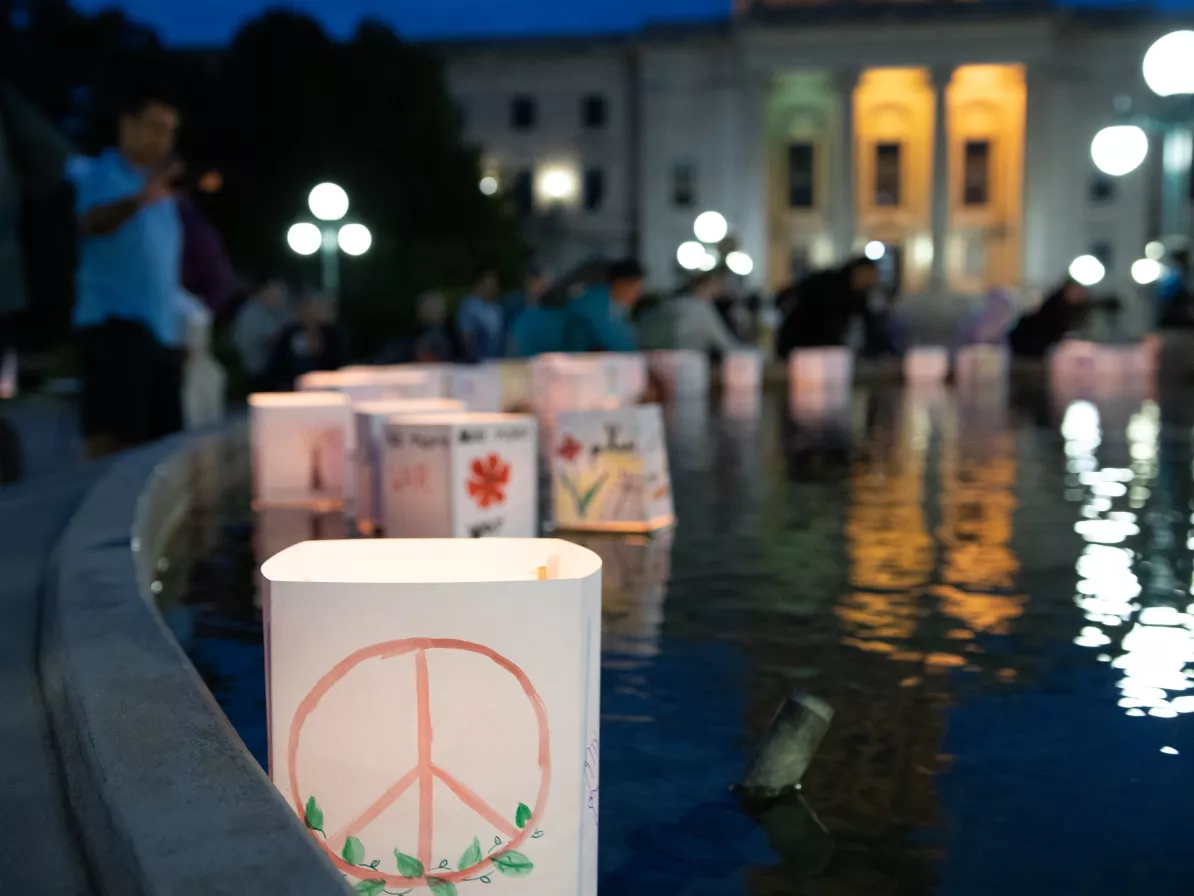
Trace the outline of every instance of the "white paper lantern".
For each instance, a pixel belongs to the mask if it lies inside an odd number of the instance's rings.
[[[499,370],[496,365],[486,364],[477,365],[454,365],[450,372],[449,394],[451,398],[462,401],[469,410],[477,412],[498,412],[502,410],[502,386]]]
[[[606,380],[606,397],[614,400],[619,404],[632,404],[638,402],[646,391],[648,380],[648,372],[647,359],[643,354],[635,352],[608,352],[604,353],[584,353],[566,356],[574,363],[593,364],[603,369]]]
[[[341,511],[331,511],[323,512],[307,508],[291,507],[265,507],[255,512],[253,519],[253,552],[257,567],[255,605],[261,608],[265,590],[265,581],[260,572],[260,566],[271,557],[292,546],[305,541],[331,539],[344,539],[349,534],[346,514]]]
[[[294,393],[259,393],[249,396],[254,501],[259,506],[342,506],[346,498],[348,434],[351,430],[350,404],[346,396],[336,392],[298,392]]]
[[[405,415],[387,422],[383,466],[385,481],[382,493],[382,515],[387,535],[403,537],[535,537],[538,533],[538,454],[536,421],[529,415],[447,413],[430,416]]]
[[[675,522],[661,410],[658,405],[643,405],[596,411],[559,413],[552,436],[550,460],[555,524],[560,529],[603,531],[642,532],[668,526]]]
[[[914,384],[939,383],[945,380],[949,371],[949,354],[947,348],[936,346],[910,348],[903,358],[904,379],[908,382]]]
[[[792,351],[789,357],[789,373],[791,385],[794,389],[807,388],[820,388],[845,384],[852,384],[854,358],[850,349],[842,347],[801,348]]]
[[[1010,366],[1010,356],[1006,346],[984,345],[970,345],[959,349],[955,358],[955,377],[959,386],[966,387],[972,384],[978,385],[1006,380]]]
[[[763,364],[761,352],[756,349],[745,349],[726,353],[722,363],[722,388],[727,391],[758,391],[761,385]]]
[[[301,391],[338,391],[348,396],[353,401],[370,401],[394,399],[438,397],[435,380],[427,374],[422,372],[384,367],[357,367],[334,371],[316,371],[301,375],[296,382],[296,387]]]
[[[505,360],[494,362],[500,384],[501,410],[507,412],[525,412],[531,409],[531,371],[529,363],[519,360]]]
[[[382,461],[385,439],[385,427],[388,420],[403,414],[423,415],[445,413],[459,413],[467,410],[462,402],[456,399],[406,399],[357,403],[353,409],[355,432],[355,448],[352,461],[354,472],[354,515],[359,530],[369,534],[381,527],[382,487]]]
[[[650,370],[659,380],[668,397],[684,400],[704,397],[708,394],[709,380],[709,367],[708,358],[704,353],[687,350],[657,350],[646,353],[648,366]]]
[[[1050,351],[1047,361],[1051,383],[1064,384],[1071,387],[1095,387],[1101,377],[1116,374],[1114,358],[1103,350],[1102,346],[1089,341],[1065,339]]]
[[[566,355],[540,355],[531,363],[531,380],[532,402],[535,412],[550,421],[556,413],[563,411],[597,409],[617,404],[611,393],[609,369],[604,363],[592,360],[575,360]]]
[[[270,777],[311,832],[311,836],[357,892],[538,894],[542,896],[595,896],[597,889],[597,813],[599,808],[601,561],[580,546],[550,539],[356,540],[300,543],[267,561],[262,570],[268,584],[265,612]]]

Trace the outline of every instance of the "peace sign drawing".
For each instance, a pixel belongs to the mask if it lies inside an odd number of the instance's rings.
[[[378,643],[353,652],[322,676],[300,703],[291,724],[287,751],[290,789],[297,811],[317,835],[317,841],[343,873],[362,882],[357,891],[376,894],[391,886],[406,891],[417,886],[453,893],[458,882],[487,879],[489,873],[520,877],[530,874],[534,864],[518,850],[525,842],[542,834],[538,827],[547,803],[551,780],[550,734],[546,707],[526,674],[517,665],[488,647],[465,640],[416,638]],[[388,661],[408,657],[413,658],[413,687],[416,697],[416,761],[364,808],[350,818],[336,820],[339,826],[330,825],[314,794],[305,789],[298,775],[305,725],[324,700],[332,701],[350,673],[368,663]],[[429,656],[437,655],[482,657],[492,665],[493,675],[511,677],[527,702],[535,721],[537,778],[532,806],[519,802],[514,812],[505,813],[491,805],[469,785],[436,762]],[[382,872],[380,858],[369,862],[360,835],[411,791],[417,792],[417,848],[414,857],[393,847],[398,873]],[[447,860],[434,863],[436,805],[448,795],[434,793],[437,781],[484,826],[499,832],[487,853],[476,835],[453,870]],[[402,681],[394,681],[395,689],[404,687]]]

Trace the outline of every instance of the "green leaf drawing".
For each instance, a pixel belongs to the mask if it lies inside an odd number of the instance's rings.
[[[494,857],[493,862],[498,871],[504,875],[512,877],[523,877],[529,875],[533,869],[533,863],[523,854],[514,850],[510,850]]]
[[[354,892],[368,896],[381,896],[385,888],[385,880],[364,880],[356,884],[354,888]]]
[[[439,896],[457,896],[457,889],[454,883],[435,877],[427,877],[427,883],[431,891]]]
[[[515,818],[516,825],[520,829],[525,828],[532,816],[532,810],[525,804],[520,802],[517,808]]]
[[[380,864],[381,860],[379,859],[373,859],[369,864],[369,868],[377,869]]]
[[[396,848],[394,852],[397,862],[398,871],[403,877],[410,878],[418,878],[423,876],[425,871],[424,866],[420,860],[402,853]]]
[[[480,844],[478,838],[474,837],[472,844],[467,848],[461,857],[457,867],[461,870],[465,870],[473,867],[481,862],[483,857]]]
[[[322,832],[324,821],[323,811],[319,806],[314,796],[310,796],[306,804],[305,815],[305,820],[306,824],[310,829]]]
[[[349,836],[346,841],[342,851],[342,856],[345,861],[353,865],[358,865],[363,863],[365,858],[365,849],[360,839],[354,836]]]
[[[586,516],[590,503],[603,486],[608,478],[608,472],[602,474],[582,495],[578,490],[577,485],[570,477],[561,474],[561,481],[567,491],[571,496],[577,508],[578,515],[582,518]]]

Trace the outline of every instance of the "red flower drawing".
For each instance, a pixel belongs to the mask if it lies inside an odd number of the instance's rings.
[[[466,482],[470,498],[471,496],[481,508],[486,508],[493,504],[503,504],[505,499],[505,488],[509,483],[510,465],[504,461],[495,453],[483,458],[475,459],[471,466],[472,477]]]
[[[581,453],[583,446],[570,435],[566,435],[563,439],[558,450],[559,455],[566,461],[570,462],[575,460],[577,456]]]

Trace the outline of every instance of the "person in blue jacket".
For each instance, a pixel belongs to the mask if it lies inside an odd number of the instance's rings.
[[[566,308],[563,331],[563,350],[569,352],[633,352],[637,347],[635,331],[629,315],[643,293],[644,270],[635,259],[627,259],[610,264],[604,283],[591,286],[581,295],[571,301]]]

